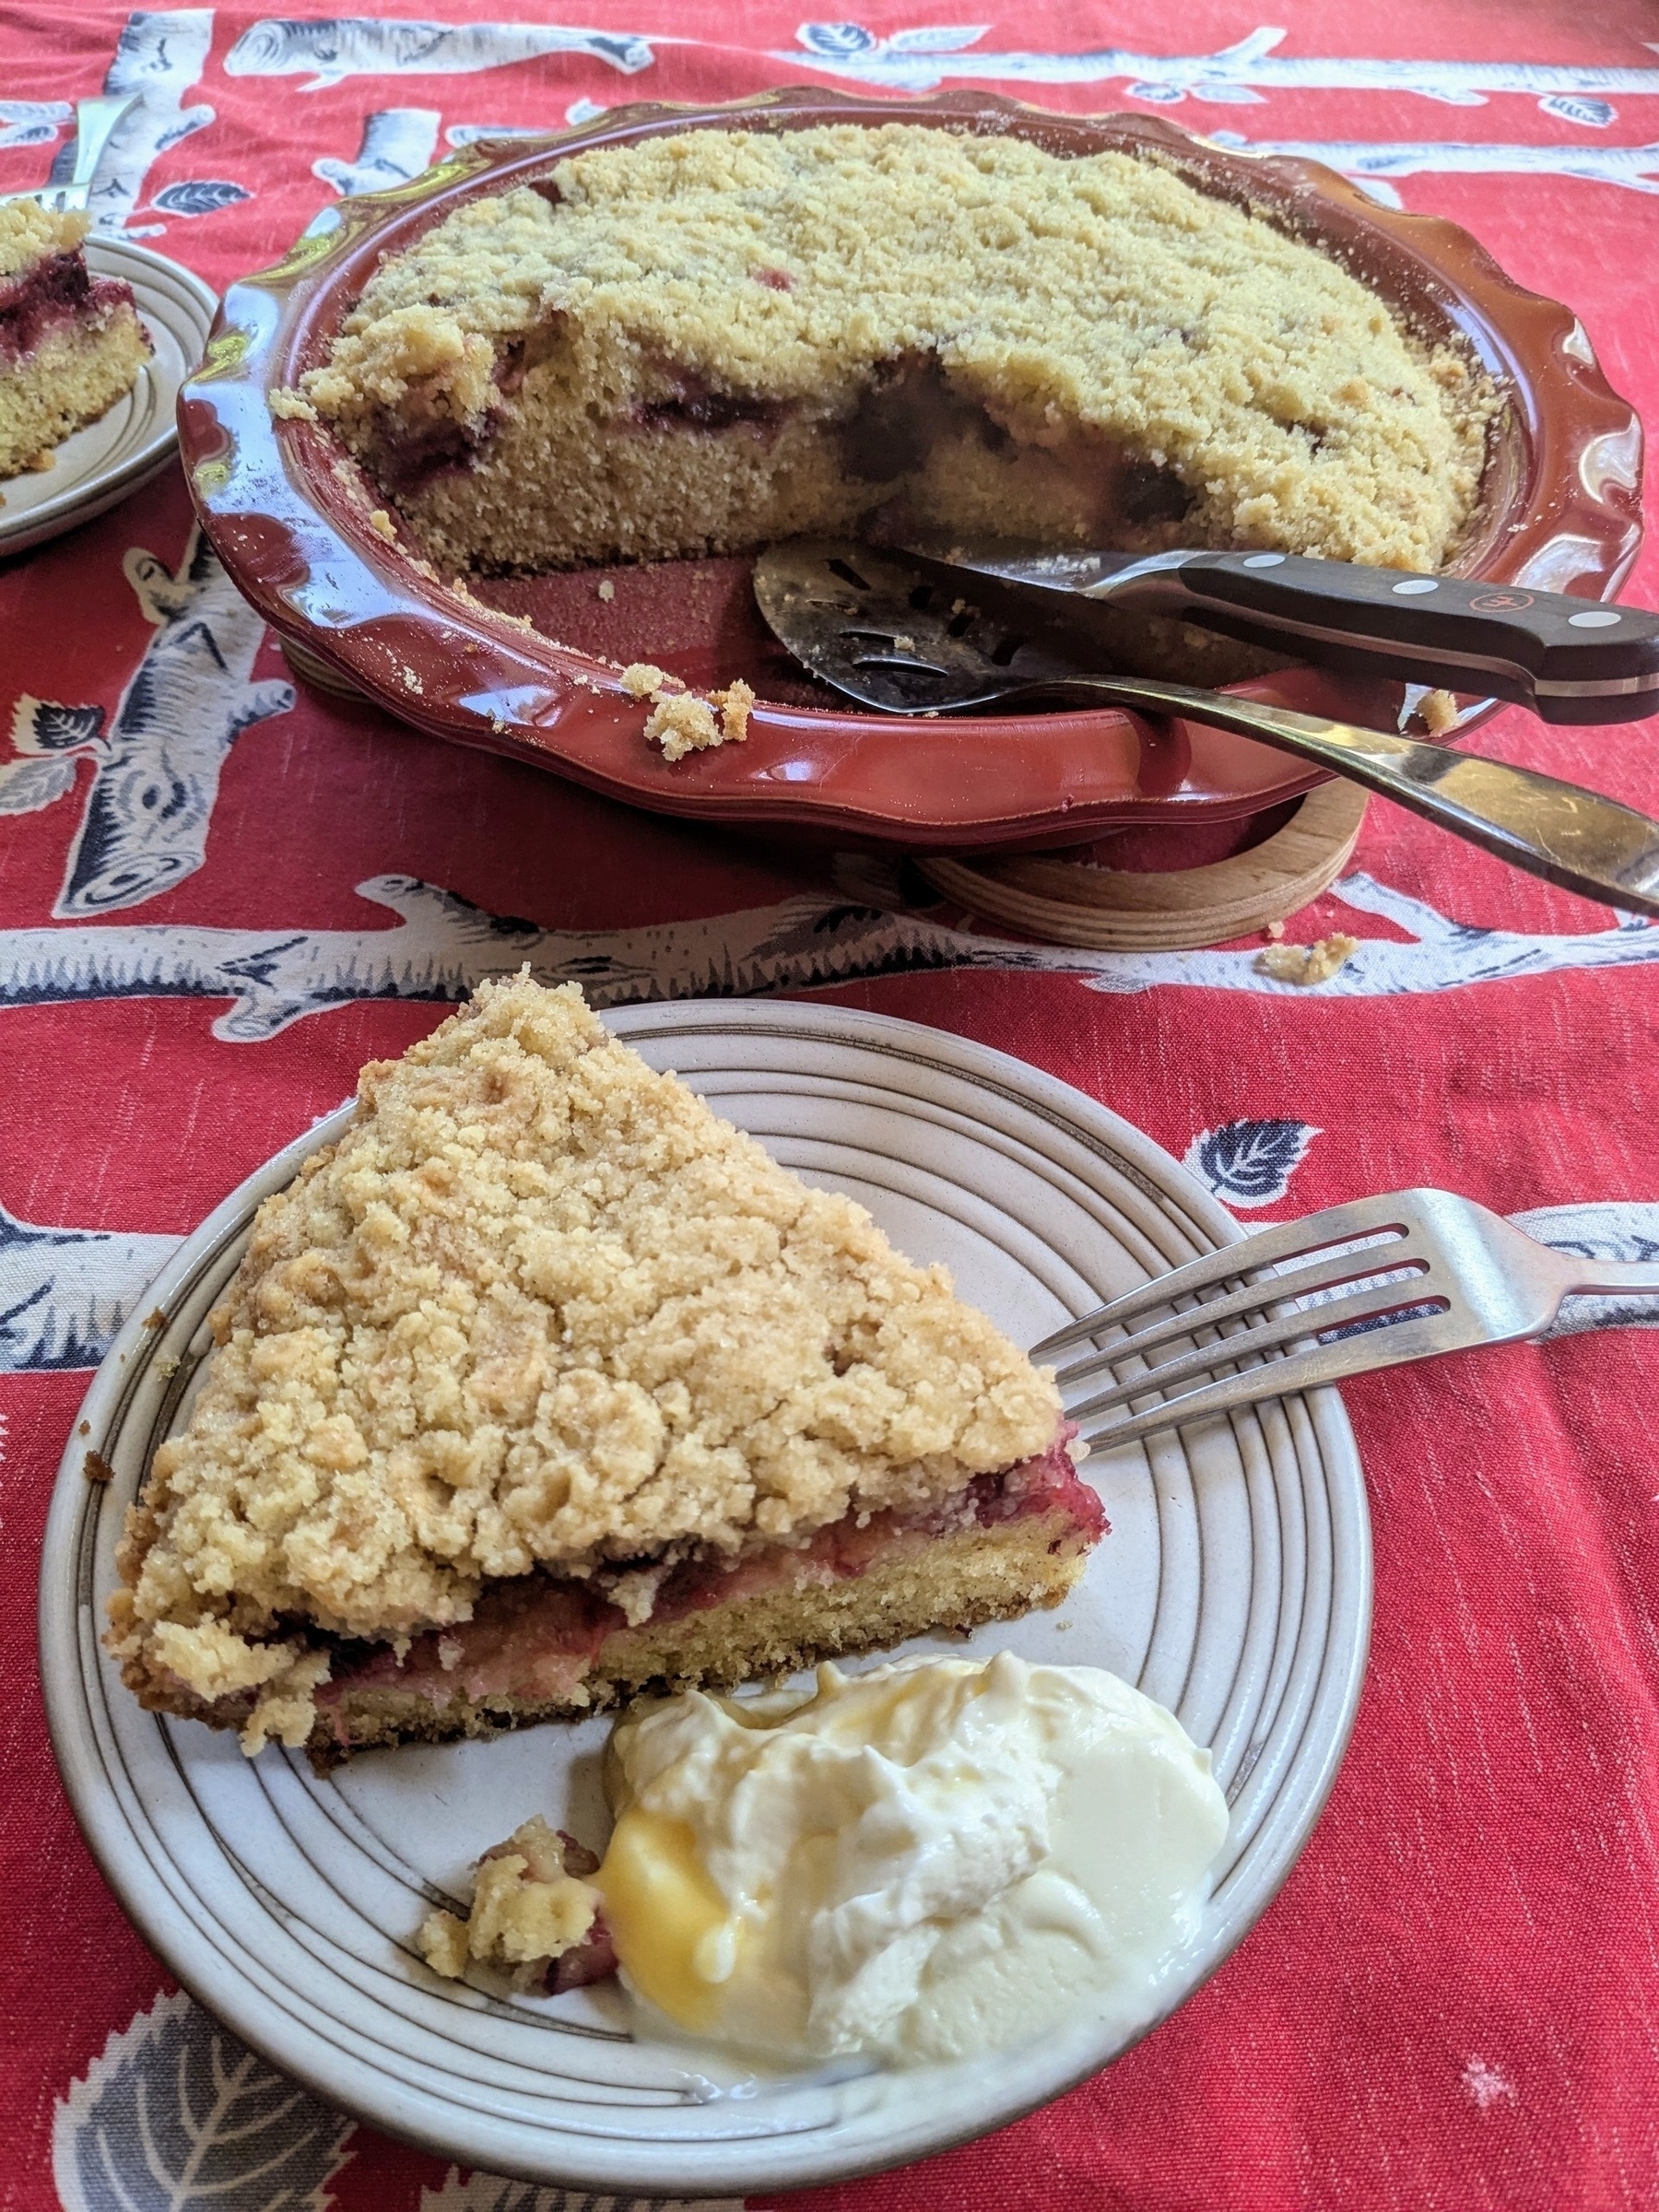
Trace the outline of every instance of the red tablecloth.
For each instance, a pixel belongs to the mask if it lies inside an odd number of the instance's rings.
[[[551,2212],[560,2198],[444,2170],[297,2095],[265,2165],[210,2134],[182,2181],[136,2119],[169,2037],[209,2034],[126,1924],[87,1856],[53,1774],[35,1681],[33,1567],[51,1481],[90,1365],[168,1247],[265,1157],[439,1018],[430,998],[476,932],[465,905],[568,935],[547,956],[596,954],[685,992],[730,949],[739,987],[807,987],[810,965],[747,957],[783,900],[842,908],[867,897],[869,871],[676,828],[300,691],[194,544],[179,477],[0,572],[0,701],[14,734],[0,768],[0,1478],[4,1492],[3,1949],[0,2202],[18,2212],[338,2206],[341,2212]],[[970,2207],[1605,2206],[1659,2203],[1659,1483],[1653,1443],[1658,1338],[1626,1326],[1369,1381],[1347,1394],[1371,1485],[1378,1546],[1375,1648],[1352,1753],[1300,1866],[1242,1951],[1176,2018],[1109,2072],[1020,2126],[923,2167],[807,2199],[841,2212]],[[14,5],[0,18],[0,190],[40,181],[76,97],[141,88],[148,154],[100,176],[100,217],[220,281],[272,258],[334,194],[410,174],[473,124],[556,124],[618,100],[729,97],[799,79],[867,89],[979,82],[1065,108],[1155,107],[1198,129],[1310,151],[1472,228],[1521,281],[1575,304],[1617,387],[1659,402],[1659,19],[1646,0],[1301,2],[1280,33],[1226,0],[1077,6],[1052,0],[961,29],[938,4],[803,28],[783,6],[583,0],[582,30],[448,0],[445,28],[390,16],[261,21],[246,6],[147,13]],[[1265,987],[1246,945],[1186,959],[1100,954],[1087,975],[1019,971],[995,938],[938,935],[935,971],[906,973],[878,917],[850,924],[865,979],[836,996],[980,1038],[1064,1077],[1125,1113],[1258,1218],[1421,1181],[1453,1185],[1503,1210],[1605,1201],[1562,1230],[1638,1257],[1659,1250],[1659,926],[1625,926],[1376,806],[1350,875],[1289,933],[1351,929],[1362,958],[1318,993]],[[1508,712],[1480,743],[1659,810],[1658,726],[1548,732]],[[171,713],[198,735],[176,787],[140,697],[154,648],[201,625]],[[357,965],[314,933],[397,933],[408,957]],[[275,2111],[265,2069],[224,2039],[219,2057],[262,2114]],[[312,949],[311,983],[288,987],[277,946]],[[1653,557],[1629,593],[1653,603]]]

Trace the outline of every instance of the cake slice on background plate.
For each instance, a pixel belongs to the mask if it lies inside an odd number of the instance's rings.
[[[153,350],[126,282],[90,274],[81,248],[91,220],[84,211],[52,212],[31,198],[0,204],[0,480],[52,466],[53,450],[74,431],[100,418],[133,386]]]
[[[608,1035],[573,985],[547,991],[524,977],[491,984],[400,1061],[366,1067],[352,1125],[260,1210],[246,1256],[212,1320],[217,1345],[184,1431],[160,1447],[121,1548],[109,1643],[145,1705],[239,1729],[251,1753],[272,1736],[323,1756],[408,1738],[441,1739],[599,1707],[650,1685],[731,1685],[937,1629],[963,1629],[1060,1602],[1105,1524],[1097,1494],[1077,1477],[1053,1383],[935,1268],[907,1262],[854,1202],[807,1187],[681,1084]]]

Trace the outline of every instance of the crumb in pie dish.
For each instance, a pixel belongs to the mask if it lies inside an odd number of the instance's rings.
[[[211,1320],[216,1346],[184,1430],[159,1447],[119,1555],[109,1643],[145,1704],[239,1729],[250,1753],[272,1737],[325,1757],[409,1737],[439,1739],[596,1708],[653,1684],[736,1683],[939,1628],[966,1628],[1061,1600],[1105,1525],[1097,1493],[1079,1478],[1053,1383],[934,1268],[904,1260],[859,1206],[801,1182],[678,1081],[609,1036],[573,986],[545,990],[526,975],[491,984],[399,1061],[365,1068],[354,1123],[260,1210],[245,1258]]]
[[[1334,255],[1187,182],[1167,161],[1112,151],[1067,159],[1017,138],[918,125],[844,124],[790,130],[697,129],[570,155],[535,182],[467,202],[376,270],[324,360],[300,379],[303,400],[343,438],[441,568],[500,572],[735,551],[800,533],[842,534],[895,501],[923,526],[1154,548],[1171,544],[1257,545],[1429,571],[1453,557],[1477,510],[1494,393],[1470,354],[1412,330]]]
[[[647,741],[659,745],[665,760],[671,763],[693,751],[712,748],[728,742],[746,742],[749,714],[757,695],[742,677],[704,698],[690,690],[680,679],[650,663],[634,663],[622,670],[621,686],[633,698],[650,700],[652,709],[643,731]]]
[[[96,420],[133,386],[153,350],[127,283],[90,275],[81,248],[91,221],[84,211],[53,212],[31,198],[0,204],[0,480],[52,466],[53,452],[72,432]]]

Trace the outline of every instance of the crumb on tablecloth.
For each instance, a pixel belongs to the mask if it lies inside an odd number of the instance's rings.
[[[600,582],[597,586],[597,595],[600,601],[608,604],[614,601],[616,596],[616,587],[615,582],[607,579]]]
[[[1359,939],[1342,933],[1334,933],[1306,946],[1272,944],[1258,953],[1254,964],[1257,971],[1277,982],[1303,986],[1316,985],[1333,978],[1359,948]]]

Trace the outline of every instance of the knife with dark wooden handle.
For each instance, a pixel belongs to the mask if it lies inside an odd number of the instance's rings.
[[[1608,724],[1659,714],[1659,613],[1477,579],[1412,574],[1273,551],[1173,551],[1141,557],[1100,551],[1034,552],[1016,546],[907,537],[901,549],[934,569],[1052,600],[1055,594],[1133,612],[1175,618],[1314,664],[1515,701],[1554,724]]]

